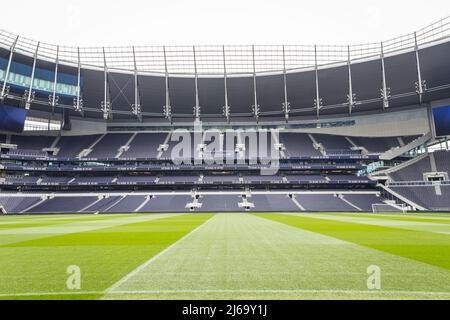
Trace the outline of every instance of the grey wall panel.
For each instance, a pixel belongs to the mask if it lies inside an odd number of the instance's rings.
[[[421,67],[422,79],[426,80],[428,88],[431,88],[450,84],[450,43],[446,43],[428,48],[422,49],[419,51],[420,63]]]
[[[417,73],[415,53],[413,52],[385,58],[386,78],[387,85],[391,90],[391,95],[394,95],[402,93],[415,92],[415,83],[417,80]]]
[[[320,95],[323,100],[323,105],[332,105],[339,104],[347,102],[348,86],[349,88],[348,77],[348,70],[347,65],[343,67],[339,67],[319,70],[319,81]]]
[[[138,78],[140,91],[141,103],[141,108],[142,112],[147,112],[163,114],[163,107],[165,104],[165,78],[157,76],[139,76]]]
[[[82,94],[84,107],[89,108],[101,109],[101,103],[104,99],[104,73],[100,71],[95,71],[84,69],[86,70],[82,70],[83,83],[82,90]]]
[[[380,90],[382,87],[382,69],[381,60],[375,60],[362,63],[353,64],[351,65],[352,75],[352,81],[353,91],[356,95],[356,100],[359,101],[380,98]]]
[[[261,112],[268,111],[277,111],[282,113],[282,104],[284,101],[284,84],[283,75],[273,75],[269,76],[261,76],[257,77],[257,89],[258,103],[261,108]]]
[[[224,78],[199,78],[199,97],[201,109],[201,114],[222,114],[225,103],[225,99]]]
[[[254,103],[253,92],[253,77],[244,77],[236,78],[228,78],[228,82],[229,102],[231,109],[231,113],[251,113],[251,107]]]
[[[108,78],[109,78],[110,98],[112,110],[131,111],[131,107],[134,102],[134,76],[129,74],[109,73]]]
[[[169,87],[171,103],[172,108],[172,112],[176,114],[187,114],[192,115],[195,104],[195,82],[194,78],[169,77]]]
[[[307,72],[302,72],[290,74],[287,75],[287,82],[288,100],[290,103],[292,109],[309,108],[314,107],[315,91],[315,71],[309,71]]]

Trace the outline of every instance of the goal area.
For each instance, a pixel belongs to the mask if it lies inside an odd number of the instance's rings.
[[[406,213],[408,209],[407,205],[403,204],[394,204],[396,205],[382,203],[384,204],[378,203],[380,204],[372,204],[372,212],[375,213],[400,213],[398,212]]]

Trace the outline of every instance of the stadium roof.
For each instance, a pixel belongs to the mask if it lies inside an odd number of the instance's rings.
[[[450,17],[446,17],[421,29],[414,32],[378,43],[369,43],[357,45],[256,45],[222,46],[218,45],[184,46],[147,46],[125,47],[71,47],[45,43],[23,37],[4,30],[0,30],[0,46],[8,50],[14,47],[15,52],[30,56],[36,55],[38,59],[72,65],[80,64],[85,68],[106,68],[110,70],[135,71],[147,73],[160,74],[168,73],[182,75],[208,75],[239,74],[276,72],[287,71],[320,66],[379,57],[382,53],[389,54],[413,48],[417,45],[422,46],[442,40],[447,40],[450,36]]]

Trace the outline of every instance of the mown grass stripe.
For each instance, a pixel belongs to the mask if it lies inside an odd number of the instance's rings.
[[[71,292],[66,288],[67,275],[66,270],[69,265],[76,265],[80,267],[82,276],[82,291],[103,291],[140,265],[209,219],[211,215],[177,215],[171,217],[128,224],[90,231],[60,235],[1,246],[0,251],[0,294],[11,294],[23,292]]]
[[[304,215],[267,214],[258,216],[271,220],[279,222],[305,230],[329,236],[352,243],[393,254],[450,270],[450,235],[389,227],[340,221],[314,217],[314,213],[308,216]]]
[[[412,215],[405,216],[397,215],[388,215],[368,214],[364,214],[358,213],[354,214],[350,213],[335,213],[337,214],[329,213],[323,213],[323,215],[342,216],[347,217],[368,218],[372,218],[381,220],[400,221],[414,222],[423,223],[434,223],[439,224],[450,225],[450,219],[427,218],[421,217],[416,217]]]

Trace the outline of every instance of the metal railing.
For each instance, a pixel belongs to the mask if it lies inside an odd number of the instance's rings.
[[[58,61],[62,63],[77,65],[80,63],[85,68],[93,67],[104,68],[106,63],[107,68],[133,72],[136,66],[138,72],[165,74],[166,66],[169,74],[182,74],[193,75],[195,71],[195,62],[198,75],[223,75],[225,65],[227,74],[244,74],[276,72],[293,70],[318,66],[347,62],[350,56],[351,61],[355,61],[380,56],[382,52],[381,43],[372,43],[348,46],[344,45],[256,45],[222,46],[218,45],[204,46],[164,46],[116,47],[76,47],[59,46],[40,42],[37,58],[56,62],[59,47]],[[418,46],[423,46],[433,42],[450,38],[450,17],[446,17],[413,33],[391,39],[383,42],[383,53],[387,54],[415,47],[416,37]],[[15,48],[16,52],[31,56],[35,53],[38,42],[24,37],[19,37]],[[9,49],[17,39],[17,35],[0,29],[0,46]],[[255,71],[253,67],[253,47],[255,55]]]

